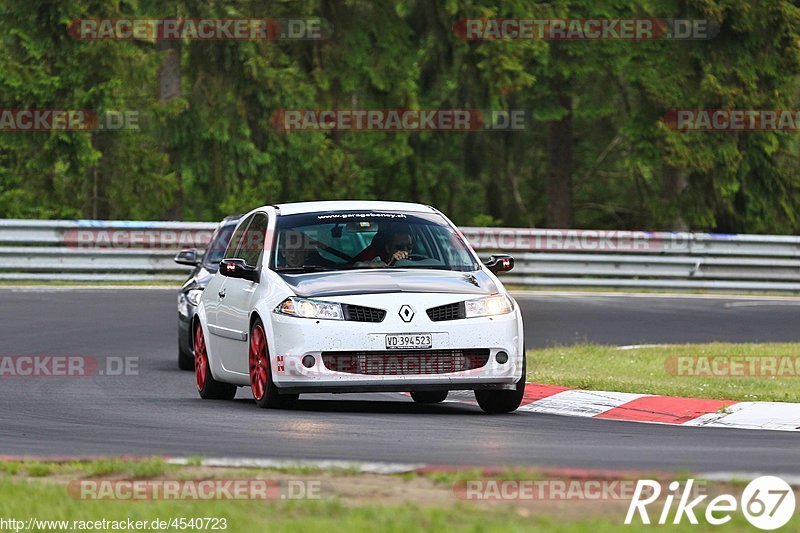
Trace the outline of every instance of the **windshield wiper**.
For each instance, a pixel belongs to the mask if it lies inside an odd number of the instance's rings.
[[[329,268],[317,265],[305,265],[298,267],[280,267],[275,269],[276,272],[281,273],[295,273],[314,272],[329,271],[333,271],[334,269]]]

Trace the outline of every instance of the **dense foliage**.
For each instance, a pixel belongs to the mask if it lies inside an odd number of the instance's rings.
[[[4,109],[69,109],[136,110],[140,115],[138,131],[94,132],[0,132],[0,217],[213,220],[266,203],[343,198],[408,200],[436,204],[459,224],[650,229],[685,228],[731,232],[800,233],[800,132],[680,132],[665,126],[665,114],[671,108],[788,109],[800,107],[796,86],[800,69],[800,11],[791,0],[575,0],[561,2],[461,0],[303,0],[292,2],[101,0],[0,0],[0,106]],[[78,40],[68,34],[69,23],[76,18],[267,17],[278,19],[320,16],[333,28],[328,38],[319,40],[224,41]],[[704,18],[719,24],[719,34],[709,40],[593,41],[506,40],[468,41],[455,34],[452,23],[466,17],[585,18]],[[424,132],[282,132],[271,126],[270,117],[276,109],[348,109],[523,109],[530,115],[525,129],[520,131]]]

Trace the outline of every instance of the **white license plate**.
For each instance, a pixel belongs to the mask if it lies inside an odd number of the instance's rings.
[[[386,335],[386,349],[427,349],[432,347],[432,334],[426,333],[422,333],[420,334],[408,334]]]

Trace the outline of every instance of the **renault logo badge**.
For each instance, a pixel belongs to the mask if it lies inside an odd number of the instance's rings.
[[[399,315],[403,321],[407,323],[411,321],[414,316],[414,312],[411,307],[407,305],[403,305],[399,311]]]

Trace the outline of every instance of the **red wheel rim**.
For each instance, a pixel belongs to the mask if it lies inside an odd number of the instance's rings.
[[[207,351],[201,325],[198,323],[196,327],[194,352],[195,358],[195,373],[198,390],[203,390],[207,378],[208,368],[208,362]]]
[[[269,363],[266,342],[266,337],[262,326],[257,324],[252,330],[251,337],[249,355],[250,378],[253,395],[256,400],[261,400],[264,396],[267,387],[269,376]]]

